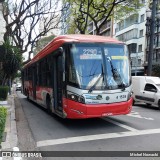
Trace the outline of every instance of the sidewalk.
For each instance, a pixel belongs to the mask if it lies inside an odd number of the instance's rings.
[[[18,143],[17,132],[16,124],[15,113],[14,95],[9,95],[8,98],[8,104],[3,106],[6,106],[8,109],[8,113],[6,121],[6,125],[5,129],[6,135],[6,141],[4,142],[2,142],[1,147],[2,145],[2,150],[11,150],[14,148],[12,147],[17,147]]]
[[[7,104],[1,105],[4,106],[8,109],[6,123],[4,133],[5,131],[6,136],[4,138],[4,142],[1,143],[1,147],[0,151],[16,151],[14,150],[19,148],[17,148],[18,144],[17,128],[16,126],[15,109],[14,97],[15,95],[13,94],[8,96]],[[12,158],[4,158],[0,157],[0,160],[8,160]]]
[[[9,153],[12,151],[39,151],[39,150],[36,146],[36,144],[33,136],[30,130],[29,124],[24,112],[23,113],[23,108],[21,104],[17,95],[17,92],[14,90],[12,90],[12,94],[8,96],[7,104],[1,106],[5,106],[8,110],[8,111],[5,128],[6,137],[4,142],[1,143],[2,148],[0,149],[0,153],[9,151]],[[28,160],[28,157],[25,158],[20,156],[21,157],[12,157],[12,158],[8,156],[9,157],[0,157],[0,160]],[[29,158],[32,160],[38,160],[42,158],[40,158]]]

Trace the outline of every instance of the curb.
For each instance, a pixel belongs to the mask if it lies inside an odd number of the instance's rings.
[[[5,127],[6,137],[5,142],[2,142],[1,145],[1,151],[14,151],[14,148],[18,146],[18,143],[17,128],[16,124],[15,111],[14,94],[8,96],[8,103],[7,105],[3,105],[8,109],[7,113],[7,117]],[[0,160],[5,159],[3,160],[10,158],[8,157],[0,157]]]
[[[6,141],[1,143],[2,147],[2,150],[6,150],[11,149],[14,147],[17,147],[18,143],[17,130],[16,123],[15,114],[15,110],[14,95],[12,95],[8,97],[8,104],[10,105],[7,105],[8,110],[8,114],[6,122],[5,131],[6,133],[7,131]]]

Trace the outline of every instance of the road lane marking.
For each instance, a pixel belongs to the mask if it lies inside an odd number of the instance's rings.
[[[143,119],[150,120],[155,120],[153,118],[145,117],[142,116],[138,113],[140,112],[131,111],[131,113],[126,115],[129,116]]]
[[[130,131],[136,131],[137,129],[131,127],[118,122],[110,119],[108,118],[101,118],[104,120],[114,124],[121,127],[126,129]]]
[[[110,139],[122,137],[136,136],[143,135],[156,134],[160,133],[160,128],[158,129],[154,129],[142,130],[130,131],[126,132],[110,133],[105,134],[91,135],[75,137],[70,137],[66,138],[56,139],[40,141],[37,142],[37,147],[52,146],[54,145],[65,144],[79,142],[83,142],[95,140]]]

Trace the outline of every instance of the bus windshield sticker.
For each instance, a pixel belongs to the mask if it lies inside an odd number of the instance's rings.
[[[127,56],[111,56],[112,60],[116,59],[123,60],[127,60],[128,59]]]
[[[82,54],[84,55],[80,55],[80,59],[102,59],[102,56],[100,55],[86,54]]]

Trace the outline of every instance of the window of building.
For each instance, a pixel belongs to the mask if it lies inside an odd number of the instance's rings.
[[[131,62],[131,66],[133,67],[137,66],[136,62],[136,58],[134,57],[132,57]]]
[[[138,37],[138,29],[133,29],[129,31],[118,36],[117,35],[118,40],[123,41],[127,41]]]
[[[142,14],[140,18],[140,22],[144,22],[144,14]]]
[[[137,44],[135,43],[133,43],[128,45],[127,44],[128,48],[129,54],[134,53],[136,53],[137,48]]]
[[[139,37],[143,37],[143,30],[144,29],[140,30]]]
[[[141,66],[141,59],[138,59],[138,66]]]
[[[160,61],[160,50],[158,50],[157,53],[157,61]]]
[[[138,50],[138,52],[142,52],[142,45],[139,45]]]

